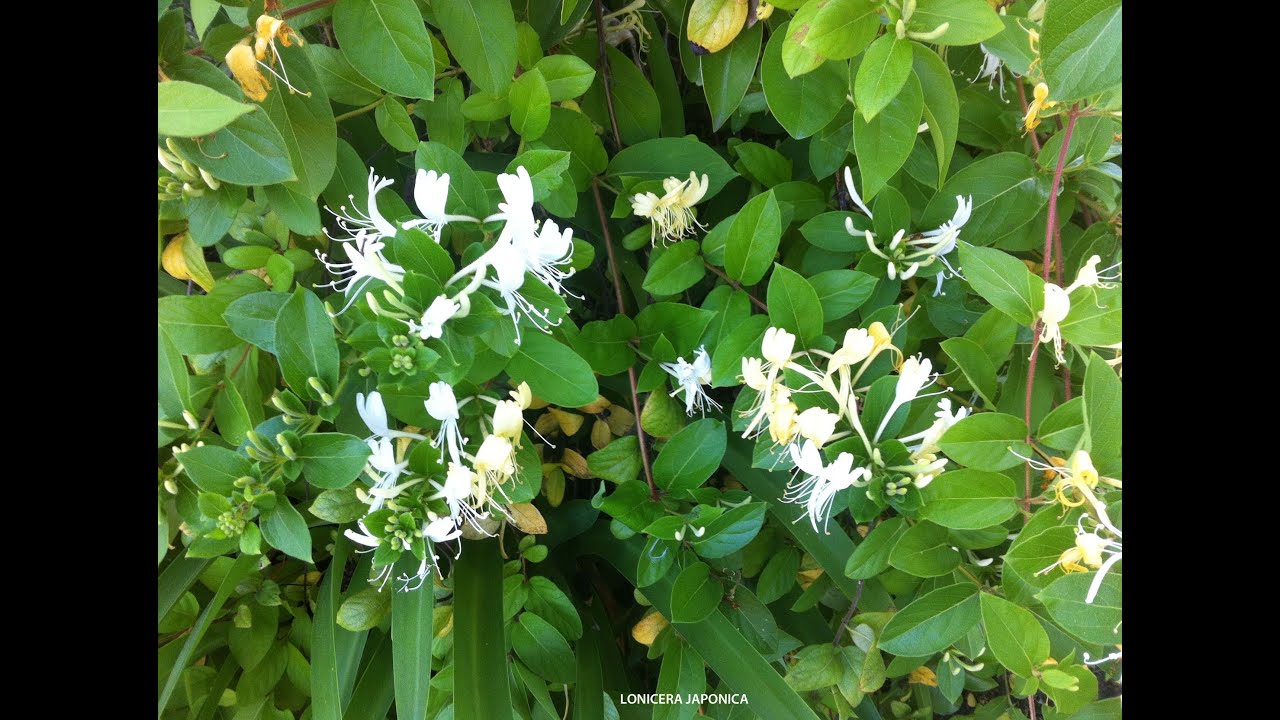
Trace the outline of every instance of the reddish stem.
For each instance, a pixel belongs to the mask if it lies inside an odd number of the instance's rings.
[[[1054,255],[1053,242],[1057,225],[1057,204],[1067,152],[1077,118],[1078,102],[1070,111],[1053,177],[1049,201],[1048,216],[1043,254],[1042,279],[1047,284],[1050,279],[1050,261]],[[1033,327],[1032,349],[1029,361],[1026,382],[1024,406],[1024,418],[1027,428],[1026,442],[1029,446],[1032,442],[1031,427],[1032,397],[1036,364],[1040,342],[1039,338],[1041,323],[1038,318]],[[1030,517],[1031,495],[1031,466],[1029,462],[1025,465],[1023,509],[1025,516]],[[1059,283],[1061,270],[1059,266]]]

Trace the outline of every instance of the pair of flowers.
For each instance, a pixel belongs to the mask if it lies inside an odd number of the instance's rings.
[[[709,186],[709,177],[705,174],[699,179],[696,172],[690,172],[689,178],[685,180],[670,176],[663,181],[664,195],[660,197],[652,192],[634,194],[630,200],[634,215],[651,220],[651,243],[656,245],[658,238],[662,239],[664,244],[681,239],[693,233],[695,229],[705,227],[696,220],[693,208],[707,193]]]
[[[1119,267],[1118,263],[1101,271],[1096,268],[1101,262],[1100,256],[1094,254],[1079,270],[1075,281],[1066,288],[1050,283],[1044,283],[1044,295],[1043,308],[1038,314],[1041,324],[1040,342],[1051,344],[1054,350],[1056,365],[1061,365],[1065,360],[1062,345],[1063,341],[1060,325],[1070,313],[1071,307],[1070,295],[1074,290],[1084,287],[1110,289],[1116,286],[1114,282],[1108,282],[1119,278],[1115,276],[1101,274]]]
[[[573,294],[561,284],[574,273],[571,266],[573,251],[572,231],[549,219],[540,224],[533,216],[534,190],[526,167],[520,165],[514,174],[501,174],[496,178],[504,199],[497,212],[482,219],[446,212],[450,175],[418,169],[413,196],[423,218],[402,222],[400,229],[418,228],[427,232],[439,244],[443,227],[452,222],[486,223],[503,220],[504,226],[492,247],[446,282],[446,293],[439,296],[418,316],[382,310],[370,294],[370,306],[375,312],[404,321],[421,339],[441,338],[444,326],[451,318],[465,316],[470,310],[469,295],[483,286],[497,291],[504,305],[500,312],[511,317],[516,329],[516,344],[520,342],[520,317],[528,317],[537,328],[546,332],[552,323],[547,308],[537,308],[520,291],[529,273],[557,294]],[[342,245],[349,262],[330,262],[325,254],[316,253],[336,280],[320,287],[331,287],[350,296],[341,313],[351,305],[370,282],[378,279],[403,298],[404,268],[389,261],[383,253],[387,238],[395,238],[399,231],[378,209],[377,192],[393,184],[391,179],[379,178],[372,169],[369,176],[367,212],[354,206],[341,206],[338,213],[330,210],[347,237],[329,237]],[[447,289],[470,275],[470,282],[455,293],[447,294]],[[408,309],[401,300],[387,294],[388,301],[403,309]]]

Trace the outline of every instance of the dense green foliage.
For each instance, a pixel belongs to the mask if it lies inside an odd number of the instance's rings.
[[[1119,718],[1121,622],[1121,5],[1119,0],[414,0],[161,0],[158,15],[158,718],[169,720],[681,718]]]

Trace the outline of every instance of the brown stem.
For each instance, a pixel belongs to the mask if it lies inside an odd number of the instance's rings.
[[[592,190],[601,226],[614,286],[615,297],[619,313],[625,314],[625,305],[622,287],[622,281],[608,224],[608,219],[600,192],[598,183],[593,177]],[[638,398],[637,377],[633,366],[628,366],[628,376],[636,430],[645,477],[649,487],[651,499],[658,500],[658,492],[655,484],[648,454],[646,437],[641,425],[641,409]],[[597,1],[597,13],[599,13],[599,6]]]
[[[318,9],[335,4],[337,0],[315,0],[312,2],[294,7],[285,11],[281,14],[281,19],[287,20],[310,11]]]
[[[728,282],[734,289],[745,291],[751,302],[766,313],[769,311],[767,304],[757,298],[748,291],[743,288],[740,283],[731,279],[721,270],[708,262],[704,260],[704,266],[714,274]]]
[[[1024,117],[1029,108],[1026,98],[1025,91],[1022,81],[1018,80],[1016,84],[1019,98]],[[1041,149],[1041,145],[1035,131],[1031,130],[1029,133],[1033,148],[1038,155]]]
[[[854,614],[858,606],[864,585],[864,580],[859,579],[857,583],[857,587],[851,604],[839,627],[838,628],[832,642],[832,646],[839,646],[839,640],[843,635],[844,630]]]
[[[1077,117],[1078,103],[1072,106],[1064,132],[1062,144],[1056,165],[1051,187],[1045,240],[1042,259],[1042,280],[1048,284],[1050,277],[1049,263],[1053,255],[1053,241],[1057,224],[1057,200],[1061,185],[1065,160]],[[1031,411],[1036,363],[1040,343],[1039,338],[1041,323],[1038,318],[1032,329],[1032,350],[1029,360],[1024,403],[1024,419],[1027,427],[1026,444],[1031,445]],[[1030,518],[1031,494],[1031,467],[1028,462],[1025,466],[1023,507],[1024,515]]]
[[[622,149],[622,144],[611,91],[611,81],[609,61],[607,50],[602,0],[594,0],[594,9],[596,20],[596,28],[598,51],[598,67],[601,74],[602,82],[615,145],[616,149]]]

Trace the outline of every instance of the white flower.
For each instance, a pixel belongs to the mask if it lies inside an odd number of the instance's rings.
[[[874,440],[878,442],[889,422],[896,412],[901,406],[914,400],[923,388],[932,381],[932,365],[929,359],[921,359],[917,356],[907,358],[903,363],[899,371],[899,376],[895,391],[894,399],[884,416],[874,436]]]
[[[834,434],[839,415],[817,407],[812,407],[797,414],[796,421],[798,428],[798,435],[810,441],[819,448],[827,443]]]
[[[420,227],[431,234],[434,240],[439,243],[442,228],[451,221],[461,220],[478,222],[477,218],[464,215],[451,215],[446,212],[445,207],[448,196],[450,179],[448,174],[439,174],[434,170],[429,171],[418,169],[414,189],[414,200],[424,219],[416,219],[402,223],[402,228]]]
[[[450,516],[433,519],[423,527],[422,536],[434,543],[445,542],[455,539],[461,535],[461,531],[456,519]]]
[[[526,270],[532,273],[546,286],[559,294],[573,294],[562,287],[562,281],[573,275],[574,271],[571,266],[574,247],[572,240],[572,229],[566,227],[562,232],[555,221],[549,218],[543,222],[540,232],[535,237],[530,235],[523,238],[517,237],[514,246],[523,258]],[[568,266],[568,270],[561,269]]]
[[[855,188],[851,171],[851,167],[847,166],[844,170],[844,175],[845,187],[850,197],[858,208],[860,208],[867,217],[872,218],[873,214],[865,204]],[[852,235],[857,235],[850,218],[846,218],[846,230]]]
[[[676,363],[660,363],[661,367],[675,378],[678,386],[669,396],[673,397],[683,390],[686,404],[686,414],[691,416],[696,408],[703,412],[710,406],[720,410],[721,406],[707,395],[702,386],[712,383],[710,357],[703,346],[698,349],[693,363],[686,362],[683,357],[679,357]]]
[[[665,243],[685,237],[703,226],[696,220],[693,208],[705,195],[709,187],[709,177],[704,174],[700,180],[695,172],[691,172],[688,179],[683,181],[675,177],[668,177],[663,182],[665,194],[660,198],[652,192],[634,195],[630,200],[634,215],[651,220],[651,243],[655,245],[659,237]]]
[[[517,442],[521,436],[524,424],[523,409],[517,402],[510,400],[498,401],[495,407],[492,420],[493,428],[493,434]]]
[[[488,222],[501,219],[506,221],[503,232],[521,236],[533,234],[536,229],[536,222],[532,213],[532,208],[534,201],[534,193],[530,176],[524,166],[518,166],[515,174],[502,173],[497,176],[497,182],[506,202],[498,204],[500,212],[486,217],[483,221]]]
[[[423,314],[420,325],[412,320],[408,321],[410,333],[419,333],[420,338],[424,340],[442,337],[443,325],[460,310],[460,304],[444,295],[439,295],[432,303]]]
[[[421,535],[426,542],[426,555],[421,562],[417,572],[412,575],[405,574],[397,578],[403,584],[401,591],[413,591],[418,589],[423,585],[433,569],[438,569],[439,556],[434,553],[433,543],[446,542],[460,537],[462,533],[456,518],[450,516],[439,518],[433,513],[428,512],[429,521],[422,528]],[[410,586],[416,579],[416,584]]]
[[[381,280],[402,296],[404,292],[400,284],[404,278],[405,268],[388,261],[381,253],[386,244],[362,230],[358,235],[347,241],[343,241],[342,247],[350,262],[344,263],[330,261],[326,253],[315,251],[318,258],[335,279],[318,287],[331,287],[340,292],[349,292],[349,300],[339,313],[345,312],[360,295],[360,291],[372,280]]]
[[[936,421],[922,432],[900,439],[904,444],[916,440],[921,442],[913,448],[913,457],[936,453],[940,451],[939,442],[942,436],[956,423],[968,416],[968,408],[961,407],[953,413],[951,409],[952,403],[949,398],[941,398],[938,403],[938,410],[935,414]]]
[[[847,367],[861,362],[868,357],[876,346],[876,338],[872,337],[866,329],[860,328],[850,328],[845,333],[842,346],[833,353],[830,360],[828,373],[830,373],[842,367]]]
[[[385,408],[380,392],[375,391],[366,396],[362,393],[356,393],[356,409],[362,420],[372,433],[371,437],[386,438],[398,438],[405,437],[418,440],[426,440],[423,435],[390,429]]]
[[[461,448],[466,441],[461,435],[458,425],[460,414],[459,406],[452,388],[447,382],[439,381],[430,384],[428,398],[423,402],[429,415],[441,423],[440,431],[431,442],[431,447],[441,447],[441,459],[443,460],[446,447],[451,461],[459,463]]]
[[[1103,282],[1117,280],[1118,276],[1101,275],[1096,266],[1101,262],[1100,256],[1094,254],[1088,260],[1079,270],[1075,281],[1064,290],[1069,295],[1076,289],[1080,287],[1091,287],[1103,289],[1110,289],[1116,287],[1115,282]],[[1119,266],[1118,262],[1117,264],[1100,271],[1104,273]]]
[[[450,462],[443,485],[433,480],[428,482],[438,491],[425,499],[430,500],[443,499],[449,508],[450,516],[465,520],[480,531],[479,521],[489,518],[488,512],[480,513],[466,501],[472,496],[478,477],[474,471],[462,464]]]
[[[1055,366],[1060,366],[1065,360],[1062,347],[1063,340],[1060,328],[1060,324],[1069,314],[1071,306],[1068,294],[1064,289],[1053,283],[1045,283],[1044,290],[1044,307],[1039,316],[1043,324],[1039,342],[1051,343],[1053,347],[1055,356]]]
[[[348,233],[348,238],[331,238],[340,241],[346,241],[364,235],[370,235],[374,240],[384,237],[395,237],[397,232],[395,227],[382,216],[377,206],[376,195],[378,191],[391,185],[395,182],[388,178],[379,178],[371,168],[367,182],[368,209],[367,214],[354,206],[354,195],[347,196],[353,203],[350,210],[344,205],[339,208],[341,214],[334,212],[326,206],[327,210],[334,215],[340,228]]]
[[[870,470],[864,467],[854,468],[854,456],[848,452],[840,453],[836,460],[829,465],[825,465],[820,451],[813,442],[807,441],[802,445],[791,445],[790,452],[798,473],[802,473],[807,477],[803,482],[795,483],[794,479],[788,486],[783,498],[785,502],[806,504],[808,517],[815,532],[820,518],[825,533],[835,495],[842,490],[860,483],[864,485],[870,476]],[[806,517],[802,515],[797,521]]]
[[[537,309],[519,292],[525,281],[525,260],[512,245],[510,239],[500,239],[487,254],[490,264],[496,272],[496,280],[483,279],[482,284],[498,291],[506,306],[500,313],[511,317],[516,331],[515,344],[521,344],[519,321],[522,316],[528,317],[533,325],[544,332],[558,323],[551,323],[549,316],[550,308]]]
[[[771,327],[766,330],[762,343],[762,355],[767,362],[778,368],[784,368],[789,361],[793,351],[796,337],[782,328]]]
[[[496,487],[505,497],[505,491],[501,487],[502,483],[513,477],[518,469],[515,460],[516,455],[514,446],[509,438],[491,434],[486,437],[474,457],[473,464],[479,479],[474,495],[478,504],[482,506],[486,503],[494,504],[493,496],[490,492],[490,486]]]
[[[988,88],[991,89],[998,78],[1001,99],[1003,100],[1004,84],[1004,78],[1001,70],[1004,64],[1002,60],[987,49],[983,43],[979,45],[983,53],[983,62],[978,74],[970,82],[971,84],[982,79],[988,79]]]
[[[367,493],[357,492],[358,495],[365,495],[361,499],[369,498],[370,512],[379,510],[387,500],[398,496],[404,489],[422,481],[413,481],[399,486],[395,483],[408,466],[408,461],[397,462],[395,448],[390,438],[377,439],[370,439],[366,442],[372,452],[366,463],[381,477]]]

